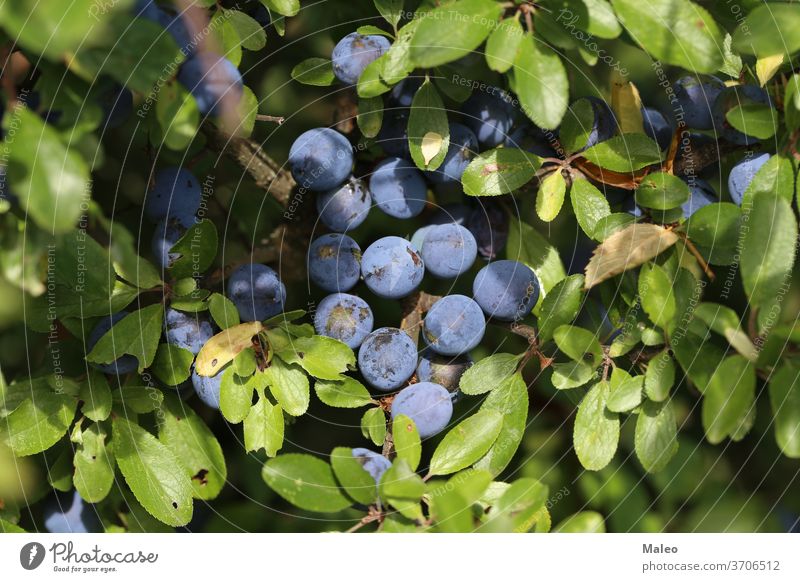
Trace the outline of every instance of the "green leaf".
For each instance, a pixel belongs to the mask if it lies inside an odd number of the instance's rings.
[[[211,220],[205,219],[192,225],[171,249],[170,254],[180,255],[170,264],[169,271],[174,278],[181,278],[191,276],[196,276],[205,272],[213,263],[217,253],[218,238],[216,228]]]
[[[449,123],[444,105],[438,93],[430,80],[426,79],[414,95],[408,122],[408,135],[410,154],[417,167],[425,171],[432,171],[437,169],[443,161],[449,147]]]
[[[746,211],[752,207],[754,196],[758,193],[766,193],[785,198],[791,205],[794,197],[794,171],[791,161],[783,155],[774,155],[756,172],[743,197],[742,206]]]
[[[791,54],[800,49],[800,6],[793,3],[783,2],[771,2],[756,7],[746,17],[734,33],[733,37],[735,48],[741,52],[762,57],[780,54]]]
[[[365,438],[369,438],[375,445],[382,446],[384,442],[386,434],[386,418],[383,410],[378,407],[367,409],[363,415],[361,421],[361,431]]]
[[[177,82],[166,85],[159,94],[156,104],[156,117],[159,123],[163,137],[163,142],[169,149],[178,150],[188,148],[196,136],[200,121],[200,114],[195,100],[190,97],[190,92]]]
[[[608,399],[606,405],[610,411],[619,413],[631,411],[642,402],[642,393],[644,381],[644,376],[635,376],[615,382],[614,374],[612,374]]]
[[[760,306],[770,305],[777,297],[781,288],[791,274],[795,256],[795,247],[798,236],[797,222],[793,211],[786,199],[770,194],[759,192],[753,196],[753,206],[749,216],[747,229],[742,228],[741,245],[741,271],[744,290],[753,305]]]
[[[489,523],[508,520],[508,523],[501,526],[503,530],[518,533],[529,531],[534,524],[538,512],[543,509],[548,499],[549,488],[537,480],[532,478],[523,477],[514,482],[507,488],[498,501],[492,508],[489,515]],[[494,524],[496,528],[498,524]]]
[[[352,503],[340,491],[330,465],[322,460],[307,454],[285,454],[267,461],[262,470],[262,476],[267,485],[287,501],[302,509],[318,512],[337,512],[349,507]]]
[[[208,300],[209,311],[214,321],[220,329],[224,330],[240,324],[240,320],[238,311],[232,301],[220,293],[212,293]]]
[[[454,61],[472,52],[483,42],[496,26],[503,10],[502,6],[492,0],[458,0],[424,15],[419,22],[411,44],[411,59],[417,68],[430,68]]]
[[[541,164],[539,158],[521,149],[504,147],[487,151],[475,156],[465,170],[462,176],[462,183],[465,193],[472,196],[495,196],[511,192],[523,186],[533,179]]]
[[[755,386],[756,380],[755,369],[749,361],[740,355],[733,355],[724,359],[714,372],[703,394],[702,411],[702,421],[707,440],[712,444],[717,444],[723,441],[725,437],[730,436],[734,433],[742,420],[747,414],[755,398]]]
[[[332,451],[330,456],[332,469],[338,482],[345,490],[349,496],[359,503],[366,505],[372,504],[377,499],[377,484],[373,478],[363,467],[360,461],[354,457],[351,448],[337,447]]]
[[[778,128],[778,123],[777,112],[769,105],[754,103],[749,103],[735,106],[726,113],[726,119],[731,126],[746,135],[758,138],[763,140],[772,137],[776,132]]]
[[[533,270],[537,276],[545,294],[549,292],[557,283],[566,277],[566,271],[556,248],[551,245],[549,241],[532,226],[522,221],[512,217],[506,249],[506,258],[523,262]]]
[[[722,31],[708,12],[703,8],[688,0],[651,0],[646,4],[633,0],[610,0],[622,24],[637,43],[658,60],[693,71],[703,73],[715,73],[723,64],[722,48],[723,44]]]
[[[108,19],[97,19],[98,6],[94,0],[76,0],[67,4],[55,6],[47,10],[38,10],[36,4],[28,1],[3,3],[0,7],[0,20],[3,24],[3,28],[21,45],[52,60],[60,59],[68,51],[76,50],[84,44],[88,38],[92,38],[103,33],[108,24]]]
[[[64,492],[67,492],[73,489],[73,475],[75,471],[74,467],[73,458],[74,451],[70,445],[62,446],[57,445],[44,455],[47,460],[47,482],[53,489]],[[10,457],[10,452],[4,445],[0,450],[3,457],[1,462],[8,464]],[[54,463],[47,458],[53,456],[60,448],[60,451],[56,457]]]
[[[638,289],[642,307],[652,322],[664,329],[676,314],[676,300],[671,280],[663,268],[653,262],[642,267],[639,276]]]
[[[656,172],[648,175],[641,181],[635,192],[636,203],[643,207],[659,210],[667,210],[678,207],[688,200],[690,193],[688,184],[680,178],[665,172]]]
[[[263,447],[268,457],[274,457],[281,448],[284,440],[284,418],[283,411],[280,405],[272,405],[265,397],[261,396],[257,403],[253,405],[243,424],[243,431],[246,451],[258,451]]]
[[[342,373],[355,368],[355,357],[352,350],[344,343],[329,337],[321,336],[301,337],[293,339],[290,348],[279,351],[277,355],[286,362],[292,364],[298,364],[306,370],[312,377],[328,380],[339,380]]]
[[[216,498],[225,484],[227,476],[225,459],[221,446],[207,424],[189,407],[185,406],[180,399],[171,396],[165,399],[165,405],[162,409],[163,415],[158,415],[158,440],[172,452],[183,468],[186,475],[190,480],[194,498],[208,500]]]
[[[560,58],[547,46],[527,34],[521,42],[514,66],[514,84],[523,110],[527,116],[543,129],[554,129],[559,126],[568,106],[569,92],[569,83],[566,71]]]
[[[554,363],[551,367],[553,372],[551,377],[551,381],[554,387],[559,390],[573,389],[584,385],[594,377],[595,373],[595,367],[580,361],[575,361],[566,363]]]
[[[572,515],[566,518],[552,530],[557,533],[605,533],[606,530],[604,520],[601,514],[593,511],[584,511]]]
[[[663,470],[678,450],[677,431],[677,425],[672,404],[670,401],[658,403],[647,400],[643,405],[638,416],[635,431],[635,448],[636,454],[645,470],[650,473],[654,473]]]
[[[775,439],[783,454],[793,459],[800,458],[800,367],[796,362],[786,359],[771,378],[768,385],[770,402],[774,419]]]
[[[150,261],[144,259],[137,254],[137,241],[127,228],[118,222],[107,221],[105,225],[106,229],[109,234],[109,250],[116,274],[140,288],[147,289],[163,285],[159,273]]]
[[[220,54],[224,55],[237,68],[240,64],[242,55],[241,40],[236,30],[232,24],[221,11],[216,11],[211,17],[208,28],[210,32],[210,42],[216,41]]]
[[[591,133],[595,125],[595,111],[591,101],[587,99],[579,99],[569,106],[568,114],[564,118],[561,126],[559,130],[559,141],[567,154],[571,154],[583,150],[588,144]]]
[[[696,317],[712,330],[724,336],[737,351],[751,361],[757,362],[759,351],[742,328],[740,324],[740,318],[736,311],[726,306],[708,302],[703,302],[696,306],[694,313]]]
[[[317,396],[324,403],[329,406],[341,408],[357,408],[374,403],[366,387],[358,381],[347,376],[341,376],[339,381],[321,380],[317,380],[314,385]]]
[[[75,487],[82,499],[90,503],[96,503],[102,501],[108,494],[114,482],[114,461],[108,450],[106,441],[107,435],[104,429],[98,423],[93,423],[80,433],[79,443],[75,450],[74,463],[74,475],[73,480]]]
[[[593,146],[584,151],[582,155],[589,161],[602,168],[617,172],[631,172],[660,162],[662,157],[661,148],[652,140],[643,134],[632,133],[616,136]]]
[[[190,521],[193,513],[192,486],[180,462],[169,449],[143,428],[121,417],[116,417],[113,422],[114,453],[119,467],[128,485],[139,503],[155,518],[171,526],[182,526]]]
[[[673,385],[675,380],[675,366],[669,350],[664,350],[651,359],[647,367],[644,382],[644,387],[645,393],[650,400],[657,402],[661,402],[667,399],[669,392]]]
[[[505,73],[513,66],[524,35],[524,31],[517,17],[503,19],[496,28],[490,34],[486,44],[485,55],[489,68],[500,73]]]
[[[538,191],[536,201],[536,212],[540,219],[546,222],[549,222],[555,219],[560,211],[563,204],[566,191],[566,181],[563,175],[560,171],[554,171],[543,180]]]
[[[248,378],[244,378],[237,376],[231,366],[223,371],[220,386],[220,409],[225,419],[232,423],[242,422],[248,415],[251,409],[254,389],[263,390],[267,384],[266,374],[257,374]]]
[[[110,388],[106,376],[93,368],[88,371],[87,378],[81,386],[81,390],[79,398],[83,403],[81,410],[82,414],[91,420],[98,422],[107,419],[111,411],[112,403],[112,397]]]
[[[310,389],[308,377],[299,366],[286,364],[279,358],[273,358],[269,367],[266,372],[269,378],[270,391],[284,410],[292,416],[300,416],[307,411],[310,400]]]
[[[146,95],[151,94],[154,86],[161,80],[161,84],[170,74],[165,72],[183,63],[184,57],[171,35],[165,33],[161,25],[142,18],[133,19],[118,13],[105,21],[110,25],[105,33],[89,46],[83,46],[74,52],[67,62],[70,70],[88,81],[92,82],[102,75],[107,75],[131,89]]]
[[[490,391],[498,387],[516,372],[523,355],[517,355],[502,353],[496,353],[480,360],[468,368],[461,377],[459,383],[460,392],[470,395],[479,395]]]
[[[381,499],[385,500],[407,518],[418,520],[423,518],[419,502],[425,490],[425,485],[421,477],[412,471],[407,462],[402,459],[395,459],[391,467],[382,475],[379,485],[379,492]]]
[[[194,355],[189,350],[170,344],[162,343],[158,347],[151,369],[158,379],[168,386],[176,386],[188,379],[191,373],[191,367],[194,361]]]
[[[274,11],[283,16],[291,17],[296,15],[300,9],[300,0],[261,0],[269,9]]]
[[[16,456],[22,457],[38,453],[48,449],[58,442],[66,432],[74,416],[77,404],[75,399],[65,394],[56,393],[49,389],[40,389],[27,396],[5,419],[4,423],[0,426],[0,439],[10,447]]]
[[[129,314],[122,319],[100,338],[86,358],[90,362],[102,364],[109,364],[125,354],[130,354],[137,358],[139,373],[152,365],[157,349],[163,325],[163,315],[164,311],[162,303],[156,303]]]
[[[295,66],[291,72],[291,77],[302,84],[314,86],[329,86],[336,82],[331,60],[321,58],[313,57],[305,60]]]
[[[503,423],[503,415],[495,410],[485,409],[464,420],[450,430],[444,437],[434,452],[431,460],[429,475],[444,475],[456,472],[474,463],[486,454],[497,438]]]
[[[11,188],[19,198],[22,210],[39,226],[47,232],[65,232],[71,230],[82,213],[84,197],[91,189],[89,169],[80,155],[66,146],[57,130],[42,120],[37,114],[26,107],[18,107],[12,115],[3,116],[5,132],[14,131],[14,138],[5,142],[9,164],[7,179]],[[8,125],[13,122],[14,129]]]
[[[602,240],[605,236],[598,236],[597,229],[599,222],[611,214],[611,209],[606,197],[590,182],[584,179],[575,179],[572,184],[570,192],[572,207],[579,225],[586,235],[596,240]]]
[[[404,0],[373,0],[376,8],[383,18],[395,28],[402,17],[403,14]]]
[[[584,362],[595,367],[601,363],[603,358],[603,353],[602,348],[596,336],[589,331],[580,327],[569,325],[562,325],[554,330],[553,338],[560,350],[574,361],[579,362]]]
[[[357,120],[358,126],[364,136],[368,138],[373,138],[377,136],[381,128],[384,110],[383,107],[383,100],[380,96],[369,98],[360,98],[358,102],[358,113]]]
[[[686,224],[686,230],[689,237],[695,243],[705,247],[719,247],[735,249],[738,241],[742,211],[737,205],[727,202],[709,204],[699,209],[692,214]]]
[[[263,27],[252,17],[238,10],[223,10],[223,14],[229,21],[241,40],[242,47],[251,51],[258,51],[265,47],[266,43],[266,33]]]
[[[543,300],[538,321],[538,336],[541,343],[545,343],[551,339],[556,328],[562,325],[572,322],[579,313],[583,300],[583,291],[584,279],[583,275],[577,274],[565,278],[552,288]]]
[[[574,447],[579,460],[584,468],[588,470],[598,471],[608,465],[616,452],[619,440],[620,426],[618,415],[609,411],[606,406],[610,388],[608,381],[601,381],[594,385],[586,395],[579,406],[575,422],[573,437]]]
[[[511,461],[517,450],[525,432],[528,412],[528,388],[520,372],[516,373],[505,381],[486,398],[481,406],[481,411],[496,411],[502,415],[502,426],[496,439],[486,454],[474,464],[474,468],[489,471],[493,476],[501,473]]]
[[[159,408],[163,400],[163,393],[158,389],[152,386],[143,386],[125,385],[116,390],[112,394],[112,401],[117,406],[113,407],[127,415],[132,412],[135,414],[145,414],[153,411]]]
[[[419,464],[421,456],[421,443],[419,433],[413,420],[402,414],[393,419],[392,430],[395,452],[397,457],[406,461],[412,471],[416,470]]]

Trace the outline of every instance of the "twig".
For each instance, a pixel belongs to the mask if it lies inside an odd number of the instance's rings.
[[[281,125],[285,122],[285,118],[280,116],[274,116],[261,114],[257,114],[255,117],[256,120],[261,121],[273,122],[279,125]]]
[[[676,231],[676,232],[682,240],[687,249],[696,259],[706,275],[712,282],[715,280],[715,275],[708,264],[694,244],[689,240],[687,235],[683,232]]]
[[[235,162],[253,178],[257,186],[261,187],[272,195],[276,201],[284,207],[288,207],[292,191],[296,184],[290,173],[284,169],[261,150],[259,144],[247,138],[230,136],[207,124],[203,129],[210,147],[220,153],[224,153]]]

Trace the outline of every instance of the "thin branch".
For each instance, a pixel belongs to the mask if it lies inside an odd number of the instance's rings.
[[[285,122],[285,118],[280,116],[274,116],[261,114],[257,114],[254,118],[258,121],[263,121],[272,122],[281,125]]]

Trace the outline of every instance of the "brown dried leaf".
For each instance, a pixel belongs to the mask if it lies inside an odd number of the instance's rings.
[[[632,268],[638,267],[674,245],[679,239],[678,235],[671,230],[658,225],[645,223],[636,223],[612,235],[596,248],[592,257],[586,268],[585,289],[589,289],[604,281]]]

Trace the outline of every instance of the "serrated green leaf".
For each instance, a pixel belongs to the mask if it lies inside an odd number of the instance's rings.
[[[87,361],[102,364],[109,364],[125,354],[129,354],[137,358],[140,373],[146,368],[150,367],[154,360],[162,330],[164,308],[160,302],[143,308],[129,314],[116,323],[110,330],[99,339],[91,351],[86,357]]]
[[[246,451],[257,451],[264,448],[268,457],[275,457],[282,446],[284,439],[284,420],[283,411],[280,405],[272,405],[263,395],[251,408],[243,423],[243,430]]]
[[[108,494],[114,482],[114,460],[107,447],[107,435],[104,429],[98,423],[92,423],[81,433],[80,442],[75,450],[73,482],[82,499],[90,503],[97,503],[103,500]]]
[[[520,372],[507,379],[496,389],[492,391],[481,406],[481,411],[496,411],[502,415],[502,426],[496,439],[486,454],[474,464],[474,468],[488,471],[493,475],[497,475],[505,469],[515,455],[522,440],[527,425],[528,407],[528,388]]]
[[[462,176],[462,183],[465,193],[472,196],[495,196],[508,193],[518,189],[532,180],[541,164],[539,158],[521,149],[504,147],[490,150],[477,155],[466,168]]]
[[[783,454],[793,459],[800,458],[800,366],[794,361],[786,360],[777,370],[768,383],[770,402],[774,420],[775,439]]]
[[[446,434],[434,452],[431,461],[429,471],[429,475],[444,475],[456,472],[468,466],[477,461],[486,454],[497,438],[503,423],[503,416],[498,410],[484,409],[459,423]]]
[[[310,400],[310,389],[308,377],[300,366],[286,364],[279,358],[273,358],[270,367],[266,369],[269,379],[270,391],[284,410],[292,416],[300,416],[305,413],[308,408]]]
[[[755,369],[751,363],[741,355],[733,355],[724,359],[714,372],[703,394],[702,411],[702,420],[707,440],[712,444],[718,444],[727,437],[732,435],[749,411],[755,397]]]
[[[593,146],[584,151],[582,155],[589,161],[602,168],[617,172],[631,172],[660,162],[662,158],[662,153],[658,145],[648,137],[643,134],[632,133],[616,136]]]
[[[406,461],[412,471],[416,470],[419,464],[421,456],[421,442],[419,433],[413,420],[406,416],[401,414],[394,419],[392,425],[392,433],[395,451],[397,457]]]
[[[552,288],[543,300],[538,321],[539,326],[538,336],[541,343],[545,343],[551,339],[556,328],[573,321],[577,315],[583,302],[583,291],[584,279],[583,275],[577,274],[565,278]]]
[[[588,470],[598,471],[608,465],[616,452],[620,433],[620,422],[617,414],[609,411],[606,406],[610,388],[608,381],[601,381],[589,390],[579,406],[575,421],[573,440],[575,451],[582,466]]]
[[[285,454],[266,461],[262,471],[262,476],[267,485],[282,497],[299,508],[317,512],[338,512],[350,506],[351,502],[341,493],[330,465],[322,460],[307,454]]]
[[[551,49],[528,34],[522,40],[513,69],[515,86],[523,110],[527,116],[543,129],[554,129],[559,126],[568,106],[569,92],[569,83],[566,71],[560,58]]]
[[[312,57],[305,60],[295,66],[291,72],[291,77],[302,84],[314,86],[329,86],[336,82],[331,60],[322,58]]]
[[[449,147],[449,125],[445,108],[441,98],[430,80],[426,79],[414,95],[408,122],[408,138],[411,157],[419,169],[426,171],[432,171],[437,169],[443,161]]]
[[[516,59],[519,48],[524,36],[524,31],[517,17],[503,19],[489,36],[486,44],[485,55],[489,68],[500,73],[505,73],[512,67]]]
[[[566,180],[560,171],[555,171],[547,176],[542,182],[537,193],[536,204],[536,212],[540,219],[546,222],[554,220],[558,215],[563,204],[566,191]]]
[[[473,395],[483,394],[492,390],[499,386],[515,373],[522,358],[522,354],[516,355],[504,353],[496,353],[480,360],[466,370],[459,381],[459,388],[464,394]]]
[[[371,396],[365,386],[356,380],[347,376],[341,376],[339,381],[321,380],[317,380],[314,385],[317,396],[324,403],[329,406],[341,408],[358,408],[373,403]]]

